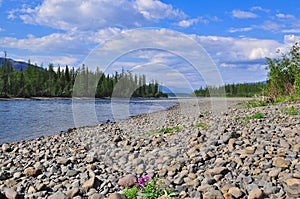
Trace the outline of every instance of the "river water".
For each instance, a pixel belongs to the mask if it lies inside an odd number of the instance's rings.
[[[122,119],[126,119],[131,116],[159,111],[167,109],[173,106],[174,102],[163,102],[160,100],[153,100],[133,99],[129,101],[127,100],[115,100],[115,101],[100,99],[95,100],[30,100],[22,100],[0,101],[0,144],[30,139],[43,136],[53,135],[65,131],[70,128],[77,127],[95,125],[101,123],[117,121]]]

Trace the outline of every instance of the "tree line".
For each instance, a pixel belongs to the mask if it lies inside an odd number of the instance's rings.
[[[266,83],[257,83],[251,84],[247,83],[241,84],[229,84],[224,86],[216,87],[201,87],[193,93],[197,96],[201,96],[206,97],[210,96],[210,92],[217,93],[222,93],[221,90],[225,88],[226,96],[239,97],[265,96],[268,101],[273,101],[277,99],[288,97],[291,99],[300,99],[300,42],[295,42],[290,49],[286,52],[277,50],[280,56],[273,58],[266,58],[266,69],[268,72]]]
[[[296,42],[289,50],[288,52],[278,52],[281,53],[280,57],[271,59],[272,58],[267,58],[267,65],[266,69],[268,70],[268,81],[267,79],[268,88],[267,93],[270,98],[274,99],[287,96],[296,97],[300,97],[300,43]]]
[[[78,69],[67,66],[63,68],[59,67],[55,71],[53,64],[49,64],[48,68],[41,68],[28,62],[27,67],[17,70],[12,67],[6,56],[0,67],[0,97],[69,97],[73,96],[80,97],[95,97],[100,98],[113,97],[168,97],[160,91],[158,82],[154,81],[146,84],[146,76],[142,75],[132,74],[123,70],[120,74],[116,71],[114,75],[105,74],[98,69],[95,71],[90,71],[87,67],[83,65]]]
[[[198,89],[194,91],[194,95],[201,97],[208,97],[213,96],[217,97],[218,96],[222,97],[221,95],[225,93],[227,97],[247,97],[260,96],[264,90],[266,86],[266,83],[260,82],[256,83],[246,83],[228,84],[221,86],[212,87],[212,86],[201,87]]]

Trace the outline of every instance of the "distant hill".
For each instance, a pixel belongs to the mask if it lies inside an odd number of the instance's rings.
[[[21,61],[16,61],[12,59],[8,58],[7,59],[10,63],[14,69],[18,70],[25,69],[27,67],[28,63]],[[4,58],[0,57],[0,67],[2,67],[2,63],[4,62]]]

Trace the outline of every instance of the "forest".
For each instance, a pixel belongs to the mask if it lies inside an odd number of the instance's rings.
[[[105,74],[97,69],[95,72],[90,71],[84,64],[78,69],[75,70],[74,67],[66,67],[55,70],[53,64],[49,64],[48,68],[43,68],[33,65],[29,61],[26,68],[18,70],[12,67],[5,57],[0,68],[0,98],[15,97],[70,97],[74,96],[79,97],[93,97],[100,98],[121,97],[167,97],[167,95],[159,91],[159,84],[155,81],[146,84],[146,75],[140,75],[132,74],[123,70],[120,74],[116,71],[114,75]]]
[[[212,97],[213,96],[217,97],[219,95],[217,94],[222,94],[224,90],[227,97],[249,97],[258,96],[262,95],[263,92],[266,87],[266,83],[262,82],[257,82],[259,83],[243,83],[231,84],[227,84],[223,86],[215,87],[201,87],[193,92],[195,95],[201,97],[209,97],[212,95],[209,93],[213,93]]]
[[[197,90],[193,91],[196,96],[208,97],[212,93],[216,96],[215,94],[221,93],[222,89],[224,89],[227,97],[247,97],[262,96],[267,97],[268,101],[277,101],[280,99],[300,99],[300,43],[296,41],[291,48],[283,51],[277,51],[281,54],[275,58],[266,58],[266,69],[268,73],[266,82],[256,83],[230,84],[224,86],[216,87],[201,87]]]

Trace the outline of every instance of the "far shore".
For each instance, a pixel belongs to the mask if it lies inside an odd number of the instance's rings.
[[[81,100],[100,99],[114,99],[112,98],[107,98],[109,97],[103,98],[84,97],[8,97],[6,98],[0,97],[0,101],[17,101],[36,100],[75,100]],[[224,97],[197,97],[192,96],[188,97],[177,97],[179,99],[183,99],[187,98],[194,99],[210,99],[208,100],[215,99],[223,99]],[[227,100],[231,101],[240,100],[247,100],[256,99],[253,97],[225,97],[226,99]],[[152,101],[153,98],[140,98],[138,97],[134,99],[145,99],[148,101]],[[160,100],[164,101],[169,98],[155,98],[155,101]],[[168,97],[171,99],[176,98],[176,95],[175,97]],[[124,99],[126,99],[125,97]],[[150,100],[147,100],[148,99]]]

